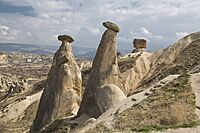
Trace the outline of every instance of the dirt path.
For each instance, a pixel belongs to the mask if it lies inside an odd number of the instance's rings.
[[[154,131],[150,133],[200,133],[200,126],[199,126],[195,128],[185,128],[173,129],[169,129],[165,131]]]
[[[192,75],[190,80],[191,84],[192,87],[196,97],[196,105],[197,109],[196,107],[196,113],[199,117],[200,119],[200,73],[197,73]]]

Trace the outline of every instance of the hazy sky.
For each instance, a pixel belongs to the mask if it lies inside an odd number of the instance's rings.
[[[121,30],[118,36],[118,44],[121,49],[131,49],[133,38],[138,37],[142,37],[148,39],[150,49],[155,49],[168,46],[180,38],[190,33],[200,31],[200,0],[0,0],[0,42],[12,42],[34,44],[39,44],[56,45],[60,43],[57,40],[56,36],[60,34],[71,34],[75,39],[74,45],[88,47],[97,47],[99,43],[101,36],[105,29],[102,25],[102,22],[108,20],[115,22],[120,26]]]

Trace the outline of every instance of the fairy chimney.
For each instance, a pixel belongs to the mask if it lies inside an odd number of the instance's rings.
[[[122,80],[120,76],[117,59],[117,34],[119,31],[119,27],[115,24],[111,22],[104,22],[103,24],[107,29],[102,36],[98,49],[95,56],[91,70],[91,74],[88,81],[89,81],[87,85],[84,93],[82,102],[79,110],[78,115],[79,116],[84,113],[95,118],[99,117],[102,113],[97,103],[99,103],[102,101],[98,101],[97,97],[99,90],[100,89],[104,86],[108,84],[112,84],[118,86],[124,93],[125,89],[125,88]]]
[[[31,128],[31,132],[35,133],[36,132],[40,132],[41,129],[52,121],[56,119],[72,115],[76,115],[77,112],[81,101],[82,82],[81,73],[81,72],[79,68],[73,55],[72,50],[71,43],[74,41],[72,37],[68,35],[60,35],[59,37],[58,35],[58,40],[62,42],[61,46],[60,47],[56,53],[55,53],[52,66],[47,78],[47,80],[45,84],[45,88],[41,97],[37,113],[35,119]]]

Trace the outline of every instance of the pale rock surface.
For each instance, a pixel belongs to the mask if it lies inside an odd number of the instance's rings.
[[[8,55],[5,53],[0,52],[0,63],[3,64],[9,63],[8,62]]]
[[[144,52],[140,53],[140,52],[136,53],[132,53],[119,58],[118,61],[120,71],[126,85],[127,89],[127,93],[131,93],[133,91],[137,88],[139,84],[142,80],[148,73],[150,71],[152,59],[152,57],[151,59],[152,53]]]
[[[82,85],[81,73],[73,55],[71,46],[70,42],[73,42],[73,38],[67,35],[62,35],[58,37],[58,40],[62,41],[62,43],[58,51],[55,53],[52,66],[50,71],[46,82],[44,91],[42,95],[37,113],[31,129],[31,132],[37,132],[41,130],[45,125],[56,119],[76,114],[80,103],[81,101],[81,93],[82,89],[81,85]]]
[[[13,82],[17,82],[17,78],[4,75],[0,75],[0,91],[4,92],[8,91],[10,87]]]
[[[20,101],[16,101],[8,105],[2,110],[0,112],[1,121],[6,122],[11,121],[11,119],[14,123],[15,122],[21,118],[19,117],[22,117],[24,112],[30,105],[36,101],[40,100],[40,98],[42,94],[43,91],[41,91],[37,93],[30,96],[25,97],[24,99]]]
[[[18,80],[15,76],[1,75],[0,76],[0,102],[3,102],[10,97],[16,94],[20,94],[24,93],[28,91],[30,87],[27,82],[26,80]]]
[[[97,99],[96,97],[97,104],[100,109],[101,113],[103,113],[111,107],[117,103],[125,99],[126,97],[120,88],[112,84],[107,84],[109,85],[106,85],[99,89],[97,93]]]
[[[196,107],[197,107],[195,111],[195,112],[198,116],[200,119],[200,73],[194,73],[196,74],[192,74],[190,79],[191,85],[192,88],[195,94],[196,100]]]

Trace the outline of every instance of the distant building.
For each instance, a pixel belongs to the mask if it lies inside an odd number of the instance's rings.
[[[26,59],[27,64],[28,63],[32,63],[32,59]]]
[[[42,59],[37,59],[38,62],[42,62]]]

